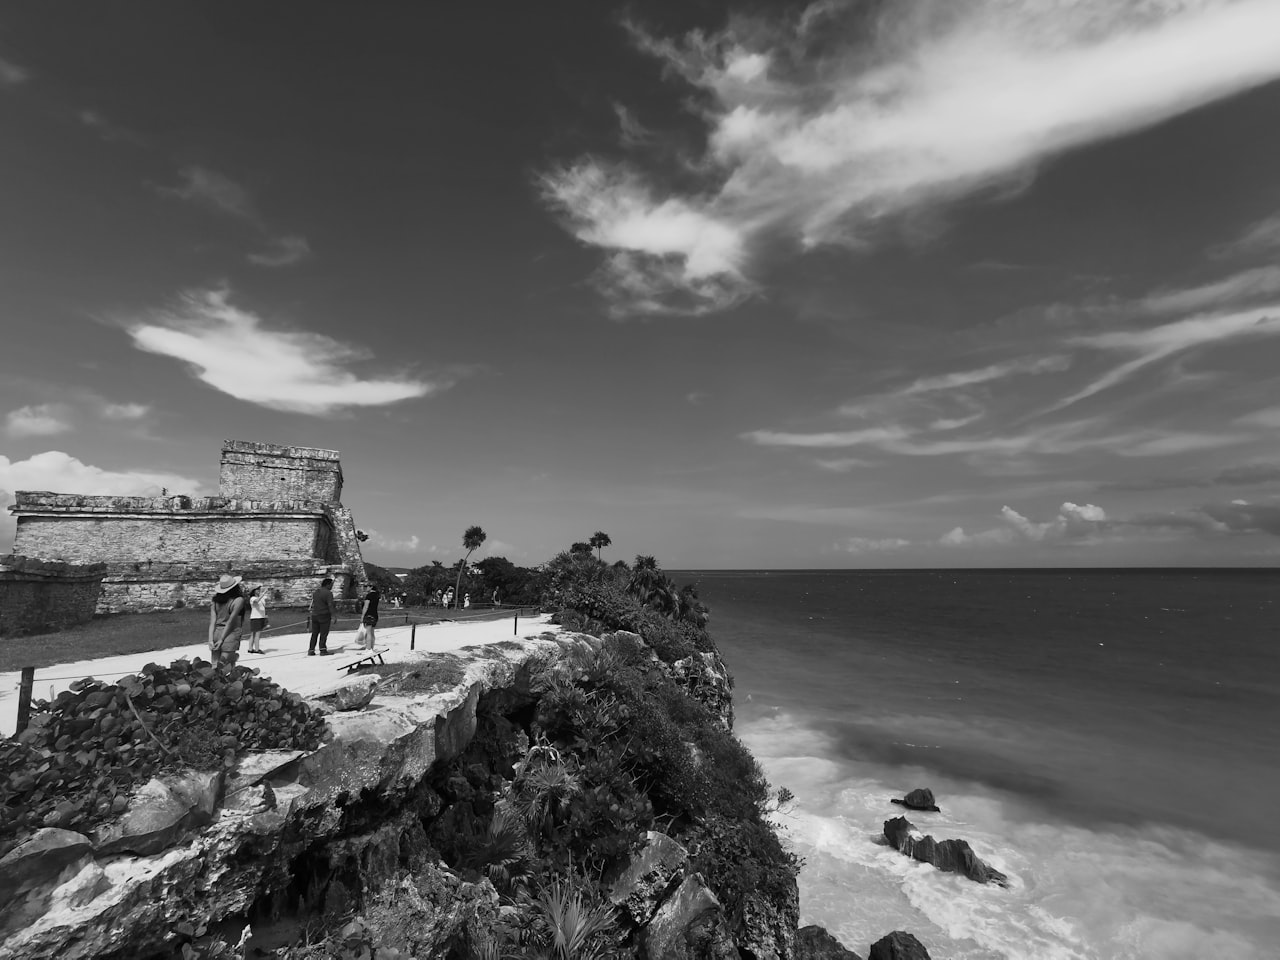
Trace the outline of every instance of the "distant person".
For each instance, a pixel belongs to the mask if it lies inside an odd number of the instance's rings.
[[[372,586],[364,599],[361,615],[361,630],[364,635],[363,646],[369,649],[373,649],[375,645],[375,629],[378,623],[380,594],[376,586]]]
[[[437,589],[434,594],[432,601],[435,605],[443,607],[444,603],[443,594],[441,590]]]
[[[242,577],[224,573],[216,585],[210,607],[210,618],[208,638],[212,662],[216,665],[223,664],[233,667],[238,657],[238,650],[244,623],[246,607],[245,597],[240,587]]]
[[[332,594],[333,578],[325,577],[313,594],[309,610],[310,636],[308,656],[316,655],[318,642],[320,656],[328,655],[327,640],[333,621],[336,617],[336,605]]]
[[[255,587],[248,594],[249,611],[250,645],[247,652],[255,654],[264,654],[260,644],[261,634],[268,624],[265,599],[261,587]]]
[[[464,601],[463,605],[464,609],[469,609],[471,606],[471,596],[468,592],[464,597]]]
[[[450,588],[444,593],[442,606],[447,609],[452,605],[454,593],[452,588]]]
[[[495,588],[492,595],[492,600],[494,607],[501,607],[500,592],[498,588]]]

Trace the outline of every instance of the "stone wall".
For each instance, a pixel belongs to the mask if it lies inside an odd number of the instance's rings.
[[[349,567],[316,559],[286,561],[191,563],[110,563],[103,578],[97,613],[137,612],[185,607],[206,607],[209,603],[217,580],[224,573],[239,574],[249,587],[259,586],[265,588],[269,608],[307,606],[314,591],[325,577],[333,577],[335,600],[357,597],[355,578]]]
[[[343,480],[338,451],[306,447],[286,446],[244,441],[226,440],[223,445],[218,489],[223,496],[259,500],[288,500],[337,501],[341,499]]]
[[[0,638],[56,631],[90,620],[94,614],[105,569],[104,563],[83,565],[14,555],[0,556]]]
[[[332,536],[327,554],[316,554],[326,556],[330,563],[341,564],[351,569],[353,580],[353,588],[361,595],[368,591],[369,583],[361,553],[354,520],[349,510],[340,503],[325,504],[325,510]]]
[[[205,498],[176,497],[154,498],[73,495],[38,492],[18,492],[14,510],[18,518],[13,551],[31,556],[50,556],[78,562],[131,560],[151,562],[325,558],[329,555],[333,531],[323,504],[309,501],[262,502],[215,497]]]

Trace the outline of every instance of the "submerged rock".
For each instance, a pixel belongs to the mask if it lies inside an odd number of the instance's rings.
[[[870,949],[868,960],[930,960],[930,955],[918,939],[911,934],[903,931],[894,931],[877,941]]]
[[[929,863],[944,871],[960,873],[980,883],[995,883],[1003,887],[1008,887],[1007,876],[979,859],[966,841],[953,839],[938,841],[931,836],[923,835],[903,816],[884,822],[884,836],[891,846],[918,861]]]
[[[934,796],[930,788],[919,788],[909,792],[904,798],[893,798],[890,802],[915,810],[934,812],[940,812],[940,808],[936,804]]]
[[[823,927],[816,925],[809,925],[799,929],[797,933],[794,960],[860,960],[857,954],[847,949]]]

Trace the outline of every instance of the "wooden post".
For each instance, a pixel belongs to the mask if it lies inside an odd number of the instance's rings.
[[[520,609],[518,607],[514,614],[513,619],[513,636],[518,634],[518,622]]]
[[[410,649],[413,650],[415,649],[416,639],[416,627],[417,625],[415,620],[411,628],[411,636]]]
[[[20,733],[28,727],[33,688],[35,667],[29,666],[22,669],[21,674],[15,733]]]

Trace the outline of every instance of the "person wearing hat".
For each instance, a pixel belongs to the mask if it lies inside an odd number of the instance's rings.
[[[210,607],[209,642],[212,663],[234,665],[238,656],[238,649],[244,622],[246,603],[240,584],[242,579],[239,575],[223,574],[216,585]]]

